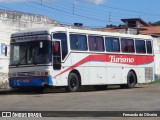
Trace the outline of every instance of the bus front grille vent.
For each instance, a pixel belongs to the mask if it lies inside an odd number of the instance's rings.
[[[27,76],[25,77],[30,76],[34,76],[35,74],[35,72],[18,72],[17,75],[19,77],[24,77]]]

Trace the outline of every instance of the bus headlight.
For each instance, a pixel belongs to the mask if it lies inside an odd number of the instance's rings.
[[[39,71],[35,72],[36,74],[36,76],[41,76],[41,72]]]
[[[16,77],[17,75],[17,73],[9,73],[8,76],[11,77]]]
[[[49,75],[49,71],[36,71],[36,76],[48,76]]]

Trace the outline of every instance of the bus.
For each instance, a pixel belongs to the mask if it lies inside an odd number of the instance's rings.
[[[96,30],[67,26],[57,26],[53,27],[48,27],[25,30],[20,32],[14,33],[11,35],[10,48],[9,80],[9,86],[12,88],[24,88],[31,87],[38,91],[43,91],[44,87],[64,87],[67,91],[72,92],[76,92],[80,90],[81,86],[87,86],[91,85],[98,89],[103,89],[110,85],[119,85],[123,88],[133,88],[136,84],[152,82],[154,79],[154,67],[153,40],[152,36],[142,35],[135,35],[118,33]]]

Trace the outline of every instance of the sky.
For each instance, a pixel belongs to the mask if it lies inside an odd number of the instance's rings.
[[[46,16],[63,24],[73,25],[75,23],[83,23],[84,26],[95,27],[104,27],[107,25],[111,25],[109,24],[116,25],[123,24],[123,22],[121,22],[121,19],[128,18],[140,18],[147,22],[153,22],[160,21],[160,0],[0,0],[0,9],[4,9],[8,10],[17,11],[28,13],[37,14]]]

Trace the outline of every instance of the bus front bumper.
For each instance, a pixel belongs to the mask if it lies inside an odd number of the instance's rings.
[[[51,76],[34,76],[36,77],[32,76],[34,77],[26,77],[20,78],[22,77],[13,78],[9,78],[9,86],[13,88],[26,87],[38,87],[46,85],[53,85],[52,78]]]

